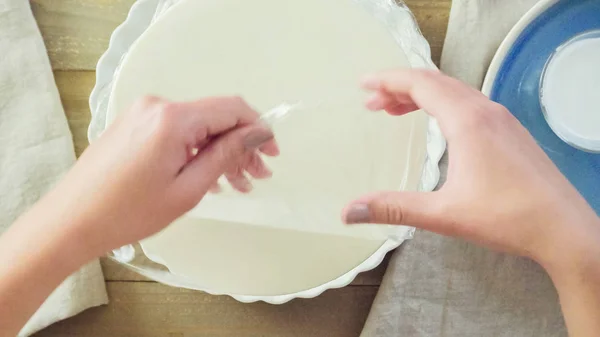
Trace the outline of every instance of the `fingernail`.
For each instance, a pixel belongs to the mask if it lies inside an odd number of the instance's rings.
[[[262,178],[259,179],[264,179],[271,178],[273,174],[271,170],[265,167],[261,172],[261,173]]]
[[[370,211],[368,205],[364,204],[355,204],[350,207],[347,213],[345,221],[348,224],[355,224],[370,223]]]
[[[381,110],[383,107],[381,103],[380,95],[377,93],[373,93],[367,100],[365,104],[366,107],[370,110]]]
[[[375,75],[371,74],[364,77],[361,81],[361,86],[365,89],[372,90],[376,90],[380,89],[381,84],[381,80],[377,77]]]
[[[235,183],[239,184],[238,185],[241,191],[241,192],[245,193],[249,192],[253,189],[253,185],[251,184],[249,180],[245,179],[241,179]]]
[[[244,146],[250,150],[254,150],[258,148],[262,145],[266,143],[274,138],[273,132],[271,130],[260,128],[250,131],[246,136],[244,140]]]

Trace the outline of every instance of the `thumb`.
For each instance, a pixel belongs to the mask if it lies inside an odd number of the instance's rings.
[[[210,142],[207,146],[203,148],[193,160],[185,166],[179,176],[179,180],[183,185],[188,186],[199,192],[208,190],[220,176],[224,173],[226,169],[238,163],[248,151],[255,151],[268,142],[272,140],[274,136],[272,131],[265,127],[257,125],[253,125],[236,129],[223,134]]]
[[[343,211],[343,219],[345,223],[350,224],[370,223],[379,224],[408,225],[417,227],[436,232],[444,232],[441,227],[444,223],[440,205],[439,192],[380,192],[365,196],[349,204]]]

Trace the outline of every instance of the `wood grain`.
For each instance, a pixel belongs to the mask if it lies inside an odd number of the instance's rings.
[[[110,305],[91,309],[66,321],[60,322],[34,336],[41,337],[123,337],[127,336],[146,337],[203,336],[235,337],[248,336],[309,337],[351,337],[359,335],[377,290],[374,286],[350,287],[328,291],[318,298],[309,300],[300,299],[280,306],[269,305],[264,303],[242,304],[228,297],[208,295],[200,292],[173,288],[154,283],[117,282],[108,284],[108,290],[111,301]]]
[[[405,1],[413,13],[423,34],[429,43],[431,48],[432,61],[439,67],[443,46],[446,35],[451,4],[451,0],[405,0]]]
[[[88,145],[87,130],[91,117],[89,105],[89,95],[95,84],[95,73],[87,71],[54,71],[55,81],[60,92],[61,99],[73,138],[75,147],[76,154],[78,158]]]
[[[110,36],[115,28],[124,21],[131,5],[136,0],[31,0],[32,10],[40,28],[49,54],[53,69],[58,70],[94,70],[99,57],[106,50]]]

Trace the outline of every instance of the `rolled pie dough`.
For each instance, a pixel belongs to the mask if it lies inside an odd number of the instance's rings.
[[[383,25],[352,0],[237,0],[201,1],[183,0],[170,9],[149,28],[134,45],[124,60],[114,86],[109,109],[109,121],[141,95],[156,95],[175,100],[191,100],[207,96],[239,94],[259,111],[265,111],[283,102],[302,102],[306,108],[292,111],[287,119],[273,125],[282,155],[268,162],[275,174],[271,180],[256,182],[254,191],[248,195],[240,195],[230,191],[208,197],[194,210],[157,235],[142,242],[144,250],[149,257],[166,264],[173,273],[184,275],[204,289],[239,295],[273,295],[293,293],[318,286],[336,278],[357,266],[379,248],[384,240],[380,229],[369,227],[345,228],[340,221],[341,208],[349,201],[365,193],[380,190],[415,190],[419,182],[425,155],[427,117],[421,112],[399,117],[369,112],[364,107],[365,94],[358,87],[360,76],[372,71],[409,66],[405,54]]]

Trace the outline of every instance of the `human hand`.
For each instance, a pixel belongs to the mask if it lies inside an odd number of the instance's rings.
[[[216,180],[224,174],[234,188],[246,193],[252,187],[244,172],[255,178],[267,178],[272,174],[261,160],[258,151],[270,156],[278,155],[278,150],[271,131],[257,122],[259,115],[239,98],[210,98],[188,103],[174,103],[156,98],[146,98],[138,101],[125,113],[119,116],[100,138],[87,149],[65,179],[43,200],[52,213],[61,212],[62,218],[77,227],[79,238],[93,254],[102,254],[111,249],[140,240],[160,230],[197,204],[210,189],[216,190]]]
[[[377,223],[410,225],[446,235],[461,237],[497,250],[531,257],[546,266],[560,260],[568,245],[579,248],[579,243],[591,241],[585,237],[600,238],[598,218],[592,209],[547,157],[524,127],[502,106],[491,101],[481,93],[456,80],[437,72],[417,70],[404,70],[384,73],[364,79],[363,87],[375,93],[366,105],[372,110],[384,110],[393,115],[402,115],[421,108],[436,117],[447,140],[450,159],[446,184],[438,191],[426,193],[384,192],[365,196],[351,203],[342,213],[346,223]],[[557,249],[560,241],[563,249]]]

